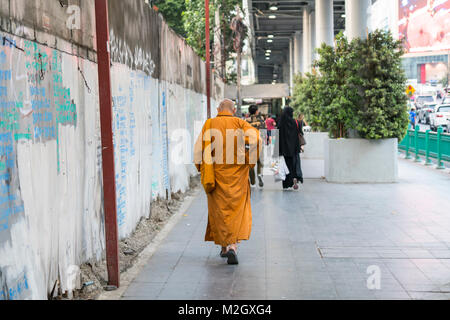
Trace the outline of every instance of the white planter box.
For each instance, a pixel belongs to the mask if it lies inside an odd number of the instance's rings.
[[[303,173],[305,179],[322,179],[325,175],[324,171],[325,143],[329,138],[329,134],[325,132],[326,133],[305,132],[305,139],[307,143],[305,147],[305,152],[301,154],[302,167]]]
[[[302,155],[302,159],[314,159],[323,160],[325,155],[324,151],[326,142],[329,138],[329,134],[325,132],[326,133],[319,133],[305,132],[304,136],[307,144],[305,147],[305,151]]]
[[[371,140],[359,139],[328,139],[325,143],[325,177],[328,182],[337,183],[393,183],[398,181],[398,139]]]

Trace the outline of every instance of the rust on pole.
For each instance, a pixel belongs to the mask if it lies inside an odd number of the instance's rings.
[[[206,82],[207,104],[207,115],[208,119],[211,118],[211,69],[210,58],[211,60],[210,53],[210,23],[209,4],[209,0],[205,0],[205,22],[206,44]]]
[[[102,152],[103,183],[104,201],[105,223],[106,247],[106,251],[108,278],[108,285],[119,288],[120,284],[120,277],[118,247],[118,230],[117,215],[116,192],[114,155],[112,99],[111,90],[110,57],[109,33],[108,10],[108,0],[95,0],[96,29],[97,43],[98,76],[99,88]]]

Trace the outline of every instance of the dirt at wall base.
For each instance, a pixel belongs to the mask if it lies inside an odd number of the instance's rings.
[[[142,218],[132,235],[119,243],[119,255],[121,273],[125,272],[134,265],[138,256],[150,243],[173,215],[180,207],[187,196],[194,195],[200,186],[200,181],[199,177],[193,177],[190,182],[190,189],[185,193],[180,192],[172,194],[171,200],[165,200],[159,199],[152,203],[150,219]],[[73,292],[73,297],[69,297],[65,294],[57,291],[54,295],[54,300],[65,300],[70,298],[76,300],[94,300],[103,292],[104,288],[107,284],[107,277],[106,260],[98,262],[88,262],[80,266],[81,272],[79,282],[80,289]]]

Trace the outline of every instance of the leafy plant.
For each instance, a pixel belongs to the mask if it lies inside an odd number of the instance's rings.
[[[291,106],[296,110],[296,115],[300,114],[304,114],[309,124],[313,130],[317,131],[328,130],[322,125],[321,116],[321,111],[319,107],[322,104],[319,102],[318,87],[317,89],[319,77],[315,74],[307,74],[304,78],[300,75],[296,75],[295,84],[293,98],[291,102]]]
[[[151,3],[157,7],[159,12],[161,12],[168,24],[175,32],[184,38],[186,38],[187,34],[182,21],[183,16],[183,12],[186,11],[186,7],[185,0],[153,0]]]
[[[362,138],[368,139],[403,138],[408,127],[407,98],[404,90],[406,78],[401,66],[402,46],[401,41],[395,41],[390,33],[378,30],[369,34],[367,39],[356,39],[350,42],[341,34],[336,37],[335,47],[324,45],[318,50],[319,58],[314,65],[320,73],[307,74],[304,78],[297,77],[294,92],[294,106],[305,114],[315,129],[329,131],[331,136],[337,138],[349,137],[349,131],[354,131]]]

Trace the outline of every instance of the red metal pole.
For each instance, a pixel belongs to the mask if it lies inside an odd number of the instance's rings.
[[[118,287],[120,286],[120,277],[118,247],[118,232],[117,215],[116,194],[115,173],[113,132],[112,123],[113,125],[112,103],[111,86],[110,63],[109,29],[108,14],[108,0],[95,0],[96,27],[99,92],[101,129],[102,151],[103,182],[106,244],[106,251],[108,278],[108,285]]]
[[[205,18],[206,46],[206,78],[207,84],[206,82],[207,100],[207,113],[208,119],[211,118],[211,81],[210,52],[210,29],[209,4],[209,0],[205,0]]]

